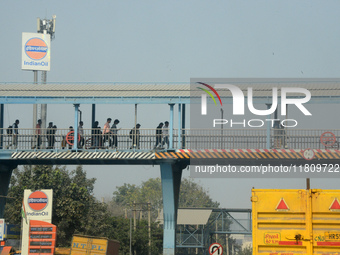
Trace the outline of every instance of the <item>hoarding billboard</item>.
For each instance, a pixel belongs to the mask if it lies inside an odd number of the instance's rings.
[[[22,70],[31,70],[50,71],[50,54],[51,40],[49,34],[35,33],[22,33],[22,58],[21,62]]]

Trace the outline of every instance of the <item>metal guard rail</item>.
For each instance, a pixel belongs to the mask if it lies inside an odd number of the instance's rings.
[[[119,129],[117,135],[113,134],[103,134],[102,130],[88,129],[84,129],[82,134],[79,138],[78,148],[85,150],[97,149],[95,150],[107,149],[126,150],[137,149],[147,151],[158,149],[190,149],[194,150],[215,149],[265,149],[267,145],[267,129],[182,129],[178,137],[178,129],[173,129],[173,148],[168,148],[169,135],[156,135],[156,129],[139,129],[139,134],[133,135],[129,134],[131,129]],[[0,150],[67,150],[72,149],[73,136],[69,134],[70,129],[42,129],[38,133],[36,129],[22,129],[20,128],[12,133],[8,132],[7,127],[0,130]],[[271,129],[270,136],[270,149],[286,148],[291,149],[339,149],[340,134],[340,130],[289,129]],[[117,138],[117,147],[116,149],[114,141]],[[155,145],[158,140],[158,146]]]

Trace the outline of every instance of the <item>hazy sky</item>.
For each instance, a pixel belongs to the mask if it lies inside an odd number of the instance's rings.
[[[53,14],[57,15],[56,32],[51,48],[51,70],[47,75],[47,82],[189,82],[191,77],[225,78],[247,78],[251,77],[272,78],[330,78],[339,77],[340,57],[340,28],[340,1],[312,1],[308,0],[278,1],[228,1],[224,0],[206,1],[196,0],[166,1],[150,0],[134,1],[125,0],[119,1],[26,1],[22,0],[10,1],[1,0],[0,5],[0,25],[1,41],[0,82],[33,82],[33,72],[21,70],[21,40],[22,32],[36,32],[36,17],[51,19]],[[250,208],[251,187],[262,188],[305,188],[305,179],[208,179],[198,180],[223,207],[237,207]],[[85,166],[89,177],[97,177],[95,192],[97,197],[111,197],[115,187],[128,183],[139,184],[149,178],[159,176],[159,166],[99,166]],[[133,121],[133,106],[121,105],[97,106],[97,118],[102,126],[107,117],[120,118],[120,127],[131,128]],[[169,119],[168,105],[156,107],[140,106],[139,111],[139,120],[144,128],[155,128],[159,122]],[[11,124],[17,118],[21,119],[20,128],[32,128],[32,107],[25,105],[5,106],[5,125]],[[59,106],[48,105],[48,121],[54,121],[61,129],[73,124],[73,105]],[[312,180],[312,187],[338,189],[338,179],[326,179],[324,180]],[[90,127],[91,105],[81,105],[86,129]],[[336,109],[329,113],[339,119]],[[190,175],[186,169],[183,176]]]

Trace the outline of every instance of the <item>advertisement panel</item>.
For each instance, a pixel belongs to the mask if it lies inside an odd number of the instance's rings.
[[[0,241],[3,241],[5,237],[5,221],[4,219],[0,219]]]
[[[9,239],[20,239],[21,228],[20,225],[11,224],[7,224],[6,227],[6,238]]]
[[[53,190],[51,189],[49,190],[35,190],[37,191],[25,190],[24,192],[23,209],[25,212],[26,218],[27,219],[23,218],[22,240],[22,244],[21,255],[28,255],[29,239],[29,231],[30,221],[33,220],[43,221],[51,223],[52,219]]]
[[[49,34],[35,33],[22,33],[22,58],[21,62],[22,70],[31,70],[50,71],[50,52],[51,42],[50,44],[51,39]]]

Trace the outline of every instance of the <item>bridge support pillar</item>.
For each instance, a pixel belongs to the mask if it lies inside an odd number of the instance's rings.
[[[78,127],[79,123],[78,118],[79,104],[74,104],[75,110],[75,116],[74,129],[74,133],[73,150],[76,150],[77,152],[78,146]]]
[[[3,149],[3,140],[4,128],[3,130],[4,126],[4,104],[0,104],[0,149]]]
[[[182,142],[181,139],[181,104],[178,104],[178,143],[177,148],[180,149],[181,149],[181,145],[182,147],[181,142]]]
[[[164,220],[163,231],[163,255],[175,255],[176,241],[175,237],[176,231],[177,215],[179,195],[180,187],[183,165],[179,164],[163,163],[160,165],[162,186],[163,202],[163,216]]]
[[[173,129],[174,125],[173,127],[174,117],[174,104],[169,104],[170,106],[170,121],[169,126],[170,124],[169,129],[169,148],[167,149],[174,149],[173,144]]]
[[[271,131],[271,122],[268,121],[267,125],[266,136],[266,149],[270,149],[271,145],[270,137]],[[272,104],[265,104],[267,105],[267,109],[271,109],[270,108]],[[271,113],[268,117],[270,119],[271,117]]]
[[[0,218],[2,218],[4,217],[4,213],[6,201],[6,197],[7,195],[11,177],[13,169],[17,167],[16,166],[10,165],[4,165],[0,164]]]

